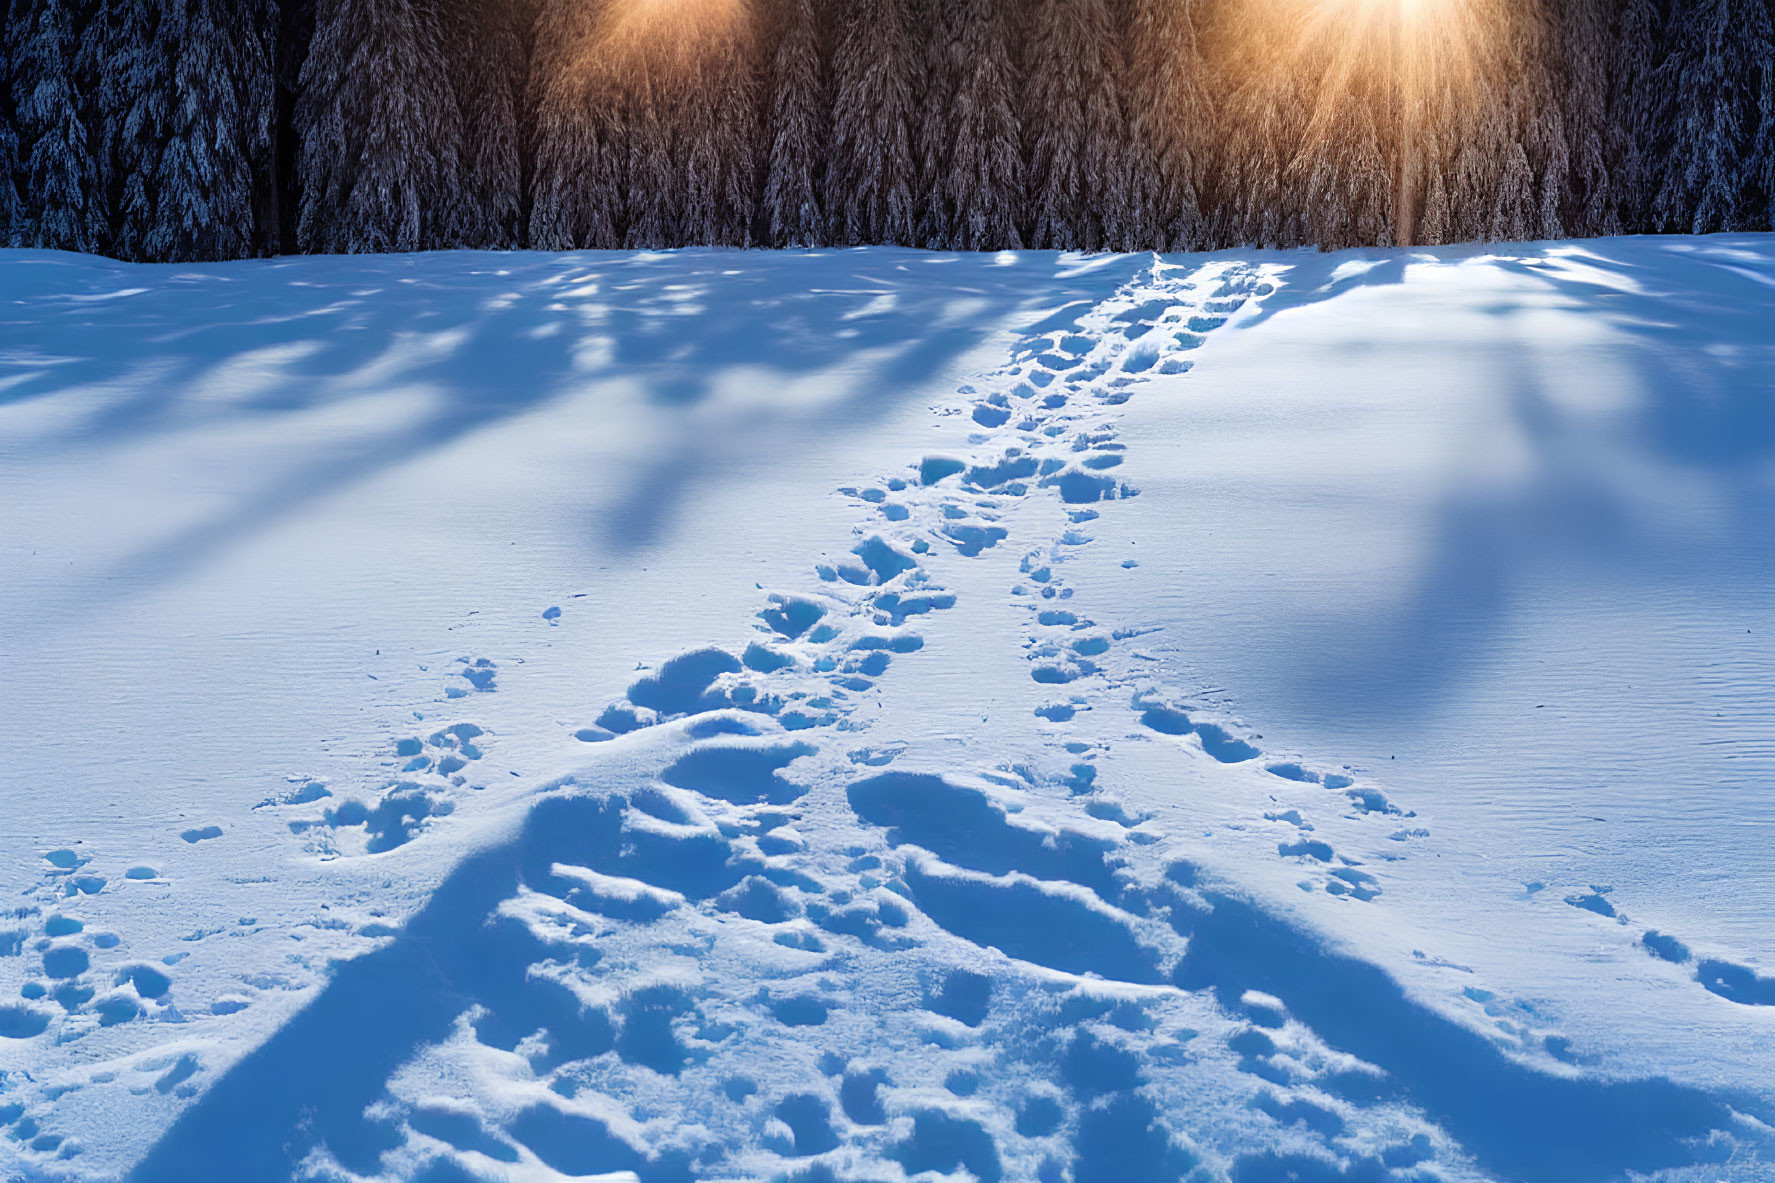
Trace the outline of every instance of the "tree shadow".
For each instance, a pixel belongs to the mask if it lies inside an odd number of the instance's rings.
[[[1619,1081],[1549,1074],[1513,1061],[1494,1042],[1414,1001],[1379,967],[1330,950],[1319,938],[1227,893],[1208,891],[1203,906],[1170,892],[1171,923],[1190,943],[1174,981],[1185,990],[1212,990],[1228,1013],[1242,1013],[1247,990],[1273,995],[1327,1043],[1382,1070],[1383,1076],[1349,1071],[1316,1082],[1329,1093],[1356,1104],[1402,1101],[1422,1110],[1488,1172],[1523,1183],[1602,1183],[1644,1173],[1717,1161],[1713,1131],[1743,1130],[1730,1111],[1767,1109],[1751,1098],[1723,1098],[1657,1078]],[[1234,1173],[1239,1179],[1346,1178],[1328,1167],[1314,1171],[1258,1155]]]
[[[1395,720],[1432,713],[1469,671],[1490,661],[1513,612],[1527,597],[1579,582],[1654,593],[1668,603],[1765,596],[1775,561],[1775,486],[1765,476],[1775,455],[1775,242],[1764,235],[1657,238],[1262,256],[1289,268],[1281,288],[1244,327],[1366,287],[1402,285],[1426,269],[1488,265],[1518,282],[1483,311],[1495,320],[1497,339],[1478,378],[1498,386],[1520,455],[1520,469],[1508,482],[1450,486],[1431,507],[1429,541],[1411,583],[1378,607],[1277,620],[1274,627],[1297,636],[1294,692],[1310,704],[1353,703]],[[1604,352],[1615,368],[1561,387],[1535,357],[1534,318],[1550,307],[1594,323],[1589,347]],[[1599,416],[1595,407],[1608,399],[1623,404]]]
[[[674,507],[696,488],[779,444],[781,436],[864,432],[976,346],[1069,298],[1102,299],[1145,261],[1137,257],[1088,262],[1051,253],[989,256],[874,249],[831,252],[485,253],[282,259],[193,267],[133,265],[50,252],[7,252],[8,326],[27,347],[0,351],[0,408],[53,398],[74,409],[64,422],[17,443],[36,457],[105,455],[106,449],[205,427],[263,426],[310,411],[364,407],[392,392],[412,394],[415,412],[365,424],[318,447],[291,440],[280,464],[230,494],[227,506],[89,577],[89,595],[134,593],[217,556],[329,496],[538,409],[617,380],[638,390],[640,430],[621,456],[630,473],[611,503],[596,508],[600,542],[620,553],[660,542],[674,522]],[[796,380],[831,374],[838,397],[801,401],[777,397]]]
[[[623,825],[627,798],[571,791],[546,798],[532,808],[514,839],[464,859],[388,945],[339,965],[317,997],[229,1071],[184,1112],[128,1177],[136,1183],[197,1183],[288,1179],[307,1156],[322,1149],[351,1171],[377,1174],[381,1155],[405,1140],[398,1124],[365,1112],[383,1096],[392,1073],[422,1047],[444,1041],[461,1018],[471,1015],[477,1040],[509,1052],[524,1044],[539,1070],[610,1052],[663,1073],[677,1072],[686,1059],[669,1022],[689,1004],[674,988],[654,987],[628,993],[615,1008],[587,1007],[567,987],[535,969],[566,954],[498,910],[523,887],[600,909],[608,902],[583,898],[577,881],[556,871],[560,863],[635,876],[698,900],[712,898],[763,868],[716,836],[682,842]],[[547,1165],[573,1175],[634,1170],[650,1183],[691,1179],[686,1156],[667,1152],[646,1156],[593,1119],[539,1106],[514,1118],[511,1130]],[[580,947],[580,964],[596,964],[596,950]],[[506,1144],[479,1134],[486,1145],[509,1155]]]

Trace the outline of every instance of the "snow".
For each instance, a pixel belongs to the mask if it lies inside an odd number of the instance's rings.
[[[449,254],[149,268],[39,251],[3,255],[0,367],[0,715],[10,723],[0,790],[0,1174],[57,1179],[1047,1179],[1756,1180],[1768,1174],[1775,1073],[1775,710],[1773,237],[1739,235],[1384,252],[1189,256],[949,255],[882,249],[805,253]]]

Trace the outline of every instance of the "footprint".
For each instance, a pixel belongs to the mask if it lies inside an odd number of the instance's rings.
[[[946,456],[927,456],[919,466],[920,483],[925,486],[933,486],[950,477],[964,472],[967,466],[963,461]]]
[[[995,464],[970,468],[966,470],[965,482],[983,490],[1002,489],[1013,482],[1026,480],[1036,476],[1039,467],[1038,461],[1033,457],[1008,453],[1005,458]]]
[[[790,596],[772,595],[773,607],[760,611],[759,616],[771,630],[791,641],[799,639],[824,617],[825,609],[813,601]]]
[[[1684,943],[1672,936],[1650,929],[1643,935],[1641,944],[1655,956],[1668,962],[1680,964],[1690,960],[1691,952]]]
[[[1717,959],[1705,959],[1698,964],[1696,978],[1710,992],[1742,1005],[1759,1006],[1775,1006],[1775,976],[1761,976],[1748,967]]]
[[[1184,712],[1159,704],[1144,704],[1136,702],[1136,708],[1142,710],[1140,721],[1142,725],[1166,735],[1181,736],[1193,733],[1198,737],[1205,752],[1221,763],[1240,763],[1257,758],[1262,753],[1250,744],[1234,736],[1218,725],[1210,723],[1195,723]]]
[[[1588,911],[1607,918],[1619,918],[1616,908],[1606,897],[1613,889],[1607,886],[1597,886],[1593,885],[1588,893],[1579,893],[1566,897],[1565,902],[1572,907]]]
[[[1056,476],[1043,480],[1043,485],[1057,488],[1063,503],[1070,505],[1090,504],[1113,499],[1117,496],[1117,481],[1085,470],[1069,470]],[[1120,495],[1124,497],[1131,496],[1131,491],[1124,487]]]
[[[475,691],[485,693],[494,692],[497,688],[496,680],[498,668],[490,659],[484,658],[471,659],[467,658],[459,658],[457,662],[465,667],[457,672],[463,678],[468,681]]]
[[[967,524],[946,526],[941,533],[954,545],[963,557],[973,558],[994,547],[1009,535],[1003,527]]]

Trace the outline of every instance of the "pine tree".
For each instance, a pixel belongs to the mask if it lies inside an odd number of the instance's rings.
[[[21,240],[45,249],[100,251],[107,245],[107,225],[100,193],[100,175],[83,121],[74,68],[81,30],[80,13],[74,0],[16,0],[6,29],[12,47],[12,90],[16,113],[25,228]]]
[[[456,0],[443,13],[444,50],[458,108],[462,137],[461,179],[452,204],[453,225],[443,236],[475,249],[510,249],[520,244],[523,183],[521,159],[521,113],[528,66],[524,30],[529,5],[515,0]]]
[[[1653,203],[1653,220],[1661,227],[1691,234],[1767,227],[1767,207],[1758,210],[1753,195],[1756,136],[1762,124],[1762,104],[1767,75],[1775,60],[1775,41],[1765,0],[1677,0],[1671,11],[1671,51],[1660,80],[1676,96],[1670,149]]]
[[[594,46],[626,156],[622,187],[625,246],[636,250],[693,245],[749,245],[756,208],[758,111],[755,34],[751,5],[744,0],[719,5],[638,9],[620,5],[607,9]]]
[[[1301,52],[1304,7],[1223,3],[1213,9],[1203,31],[1213,50],[1209,55],[1211,86],[1220,99],[1209,164],[1214,196],[1207,245],[1289,247],[1306,243],[1304,199],[1293,172],[1318,104],[1316,81],[1297,68]]]
[[[1611,41],[1609,111],[1610,152],[1617,209],[1625,230],[1636,233],[1650,231],[1656,182],[1669,148],[1669,118],[1671,98],[1658,77],[1664,56],[1665,19],[1658,9],[1658,0],[1621,0]]]
[[[630,249],[665,249],[683,244],[681,222],[685,205],[684,176],[674,159],[675,116],[682,103],[662,71],[658,77],[645,62],[623,77],[627,85],[620,95],[628,163],[624,180],[625,218],[625,246]]]
[[[1407,108],[1407,123],[1418,130],[1405,143],[1414,177],[1407,196],[1422,193],[1411,241],[1429,243],[1534,238],[1559,225],[1561,203],[1567,191],[1566,145],[1546,57],[1550,35],[1537,1],[1466,3],[1446,13],[1461,24],[1447,30],[1462,52],[1433,73],[1420,102]]]
[[[1516,141],[1522,145],[1534,178],[1535,208],[1532,227],[1523,238],[1554,239],[1566,236],[1561,211],[1569,184],[1570,160],[1560,88],[1554,80],[1549,60],[1554,33],[1551,17],[1537,4],[1528,4],[1512,24],[1515,35],[1511,68],[1516,76],[1510,93]]]
[[[1193,20],[1194,5],[1187,0],[1134,0],[1129,27],[1129,82],[1127,91],[1131,141],[1134,149],[1132,177],[1136,243],[1157,250],[1188,250],[1205,246],[1206,227],[1200,205],[1202,139],[1213,124],[1212,104],[1205,84],[1206,68],[1201,56]]]
[[[1451,187],[1460,141],[1458,112],[1463,105],[1458,87],[1440,78],[1425,91],[1411,113],[1415,134],[1404,149],[1411,154],[1407,162],[1412,178],[1407,190],[1407,199],[1415,203],[1409,214],[1411,245],[1437,246],[1456,241]]]
[[[1452,222],[1448,190],[1445,179],[1446,159],[1440,150],[1440,145],[1433,137],[1423,148],[1424,172],[1427,176],[1418,216],[1413,227],[1412,240],[1414,244],[1429,246],[1442,245],[1452,241],[1451,230]]]
[[[1759,99],[1758,126],[1753,142],[1749,171],[1752,182],[1751,201],[1760,212],[1762,226],[1775,229],[1775,62],[1766,62],[1762,74],[1762,84]]]
[[[1495,241],[1524,241],[1533,238],[1539,215],[1533,172],[1526,152],[1520,143],[1511,143],[1506,150],[1504,169],[1497,186],[1489,223],[1484,238]]]
[[[152,210],[148,192],[153,157],[161,146],[172,97],[168,91],[167,45],[157,38],[161,5],[154,0],[131,0],[98,6],[82,26],[74,61],[74,76],[95,182],[90,198],[103,221],[106,249],[126,260],[144,260],[146,234],[151,228]]]
[[[957,0],[940,6],[926,92],[932,98],[922,122],[922,244],[935,249],[978,250],[1020,249],[1022,242],[1017,223],[1024,199],[1021,139],[1016,110],[1017,81],[1003,0]]]
[[[24,230],[24,211],[17,187],[18,157],[18,137],[9,96],[0,95],[0,246],[20,246]],[[0,89],[9,90],[4,83],[7,73],[0,62]]]
[[[1022,122],[1028,144],[1029,245],[1037,249],[1086,250],[1125,250],[1134,247],[1135,226],[1130,201],[1129,143],[1117,85],[1123,73],[1119,46],[1105,0],[1041,0],[1033,29],[1023,101]]]
[[[956,219],[951,193],[950,174],[956,131],[953,120],[964,64],[961,60],[961,42],[965,0],[913,0],[914,27],[920,31],[922,77],[916,89],[923,97],[916,125],[917,182],[916,187],[917,225],[915,244],[931,250],[952,250],[951,236]]]
[[[1559,96],[1568,147],[1568,178],[1560,216],[1569,232],[1585,236],[1616,234],[1621,230],[1610,166],[1608,73],[1613,0],[1570,0],[1557,8],[1558,59],[1564,78],[1563,92]]]
[[[917,231],[914,84],[920,73],[906,0],[839,0],[833,72],[834,95],[825,205],[831,239],[842,246],[869,243],[912,245]]]
[[[1355,94],[1340,102],[1336,127],[1312,137],[1293,171],[1293,186],[1303,195],[1306,209],[1305,237],[1323,249],[1393,245],[1395,181],[1373,114],[1384,107],[1368,95]]]
[[[529,236],[533,249],[620,248],[625,237],[625,180],[628,152],[622,117],[622,88],[607,56],[600,52],[600,23],[605,5],[602,0],[545,0],[538,19],[528,101],[536,139]]]
[[[314,37],[304,66],[295,119],[300,140],[297,168],[303,196],[298,233],[301,249],[314,253],[408,251],[461,245],[453,212],[455,191],[461,182],[461,113],[449,83],[438,16],[430,0],[317,0]]]
[[[743,247],[750,245],[757,204],[759,117],[759,98],[757,80],[758,31],[749,2],[734,3],[723,26],[707,30],[687,73],[678,165],[684,176],[683,234],[687,242],[703,245]]]
[[[92,141],[108,215],[111,249],[123,258],[150,261],[189,261],[245,257],[265,237],[256,224],[258,179],[272,150],[275,91],[273,40],[278,11],[270,0],[136,0],[127,4],[110,4],[88,25],[81,50],[81,72],[88,95]]]
[[[1289,190],[1305,203],[1303,239],[1325,249],[1392,244],[1395,234],[1394,208],[1397,192],[1394,167],[1402,140],[1399,128],[1403,90],[1387,55],[1388,46],[1369,29],[1355,28],[1348,39],[1330,39],[1307,29],[1292,70],[1301,79],[1315,79],[1310,106],[1312,117],[1297,148],[1288,181]]]
[[[0,16],[6,20],[0,31],[0,245],[14,247],[23,245],[26,231],[24,204],[19,191],[20,158],[17,113],[13,92],[13,63],[15,51],[12,37],[15,0],[0,0]]]
[[[763,202],[770,244],[779,248],[822,245],[826,238],[825,218],[821,203],[830,123],[825,66],[821,52],[819,19],[813,0],[785,0],[788,8],[772,64],[767,174]]]
[[[169,261],[238,258],[252,253],[255,240],[255,176],[261,160],[272,150],[275,85],[272,38],[278,16],[274,0],[173,0],[160,37],[170,41],[172,120],[152,171],[153,205],[152,227],[145,241],[147,258]]]

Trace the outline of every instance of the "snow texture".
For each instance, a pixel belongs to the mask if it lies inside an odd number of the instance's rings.
[[[8,754],[0,766],[0,1174],[30,1179],[792,1180],[1762,1180],[1775,1153],[1775,895],[1772,400],[1775,239],[1750,236],[1399,252],[1130,256],[805,253],[450,254],[158,267],[9,251],[0,270],[11,329],[0,363],[0,556]]]

